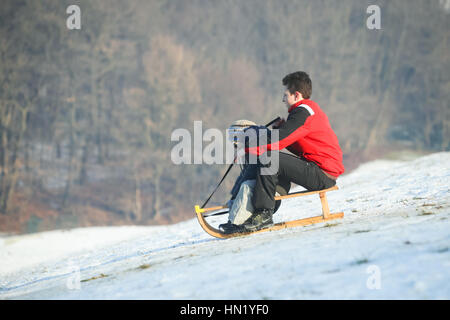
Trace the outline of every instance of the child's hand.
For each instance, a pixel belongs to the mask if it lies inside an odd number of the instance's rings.
[[[284,118],[281,118],[281,119],[274,123],[272,127],[274,129],[275,129],[279,128],[282,124],[286,122]]]

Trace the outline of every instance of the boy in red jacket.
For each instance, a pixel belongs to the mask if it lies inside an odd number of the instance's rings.
[[[288,110],[288,116],[286,120],[282,120],[275,124],[274,129],[279,129],[279,141],[272,141],[268,144],[247,148],[246,152],[259,156],[268,151],[277,152],[285,148],[293,154],[279,152],[278,170],[272,174],[261,174],[264,165],[258,165],[256,172],[256,184],[253,192],[252,203],[255,210],[250,218],[237,228],[230,228],[229,232],[244,231],[255,231],[273,224],[272,216],[274,212],[275,202],[274,198],[277,185],[288,185],[292,182],[309,190],[319,190],[329,188],[336,184],[336,180],[344,171],[342,152],[339,145],[338,140],[330,125],[327,117],[318,104],[311,100],[312,86],[311,79],[307,73],[300,71],[286,75],[282,81],[285,88],[283,100]]]

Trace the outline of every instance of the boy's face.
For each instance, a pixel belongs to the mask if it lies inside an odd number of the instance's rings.
[[[303,99],[303,98],[300,92],[297,91],[292,94],[290,92],[287,88],[284,92],[283,99],[283,101],[288,109],[293,105],[299,101]]]

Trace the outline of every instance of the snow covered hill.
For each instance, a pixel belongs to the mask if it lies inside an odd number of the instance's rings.
[[[215,239],[206,234],[194,219],[171,226],[90,228],[48,232],[29,235],[0,238],[0,299],[450,299],[450,153],[438,153],[410,161],[376,161],[363,165],[355,171],[340,178],[338,182],[340,190],[328,193],[331,212],[345,211],[344,219],[313,225],[225,240]],[[321,212],[318,195],[285,200],[274,218],[275,222],[317,215]],[[222,222],[227,217],[217,217],[210,224]]]

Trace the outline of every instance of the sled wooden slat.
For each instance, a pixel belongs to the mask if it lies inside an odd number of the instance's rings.
[[[322,209],[323,216],[326,220],[330,214],[328,203],[325,192],[321,193],[319,193],[320,201],[321,199]]]
[[[336,219],[343,218],[344,214],[343,212],[335,213],[330,213],[326,193],[329,191],[338,190],[337,186],[334,187],[316,191],[299,192],[282,196],[275,197],[275,200],[304,196],[315,194],[319,194],[322,207],[322,215],[313,217],[278,223],[266,228],[252,232],[241,233],[225,234],[220,230],[213,227],[205,220],[203,213],[205,212],[227,208],[226,206],[222,206],[207,208],[200,208],[197,204],[195,207],[197,218],[202,228],[210,235],[219,238],[230,238],[269,231],[273,231],[281,229],[314,224]]]
[[[335,190],[339,190],[337,186],[333,186],[333,187],[326,189],[315,191],[303,191],[290,194],[283,196],[277,196],[273,199],[277,200],[281,200],[284,199],[310,195],[319,193],[324,193]],[[226,205],[224,206],[218,206],[206,208],[198,208],[199,212],[203,213],[206,212],[218,210],[228,208]]]
[[[297,197],[304,196],[306,196],[319,193],[319,194],[324,193],[335,190],[338,190],[338,188],[336,185],[330,188],[316,191],[303,191],[290,194],[283,196],[277,196],[276,195],[275,200],[279,200]]]
[[[201,208],[199,206],[198,211],[201,213],[212,211],[228,208],[227,206],[215,206],[217,207]],[[197,209],[196,210],[197,212]]]

